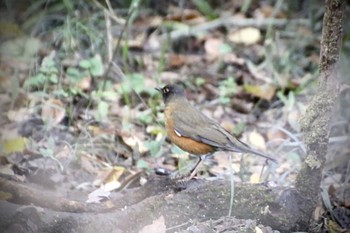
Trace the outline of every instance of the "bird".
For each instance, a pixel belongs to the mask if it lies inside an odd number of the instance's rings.
[[[191,170],[190,172],[189,181],[196,175],[198,168],[207,155],[215,153],[217,151],[226,151],[244,153],[248,153],[260,156],[271,161],[276,162],[275,159],[257,150],[252,148],[232,135],[226,130],[216,121],[206,116],[189,102],[185,94],[185,90],[182,86],[175,84],[168,84],[161,88],[156,88],[157,91],[161,92],[165,107],[164,112],[165,126],[169,140],[183,150],[191,154],[198,155],[199,159]]]

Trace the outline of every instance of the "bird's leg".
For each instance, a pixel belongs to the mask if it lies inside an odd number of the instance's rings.
[[[208,154],[204,154],[206,155],[201,155],[196,163],[189,172],[184,173],[186,174],[180,175],[178,171],[171,174],[170,177],[171,179],[176,180],[190,180],[196,175],[199,168],[202,163],[205,159]]]
[[[195,165],[191,170],[190,176],[189,179],[190,181],[197,173],[198,169],[202,163],[205,159],[207,155],[206,153],[205,155],[201,155],[199,158],[199,159]]]

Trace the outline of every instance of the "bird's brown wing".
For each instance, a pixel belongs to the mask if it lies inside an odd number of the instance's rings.
[[[174,130],[182,136],[191,138],[197,141],[210,145],[219,149],[223,149],[224,146],[229,144],[229,138],[219,129],[221,128],[218,123],[211,119],[207,117],[202,113],[193,107],[191,106],[172,112],[172,116],[174,120]]]

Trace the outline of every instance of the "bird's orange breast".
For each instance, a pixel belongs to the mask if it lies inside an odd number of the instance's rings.
[[[175,144],[183,150],[196,155],[201,155],[211,153],[212,153],[216,150],[213,147],[204,143],[200,142],[188,137],[180,136],[175,132],[174,127],[174,121],[172,117],[171,116],[173,110],[174,112],[175,107],[170,104],[166,107],[165,112],[165,124],[168,136],[169,139]]]

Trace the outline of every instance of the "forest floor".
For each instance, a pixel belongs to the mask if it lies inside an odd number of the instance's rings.
[[[40,197],[44,202],[57,201],[60,197],[95,207],[99,205],[113,209],[116,205],[112,200],[145,185],[159,173],[184,172],[198,159],[168,142],[164,126],[164,106],[161,94],[154,89],[170,83],[177,83],[185,87],[187,96],[192,104],[244,142],[276,159],[278,163],[269,163],[255,155],[218,152],[206,159],[197,175],[197,179],[231,180],[235,183],[272,183],[276,186],[292,187],[306,152],[298,122],[317,86],[317,81],[323,9],[308,4],[293,6],[281,1],[223,1],[219,4],[208,1],[184,1],[182,5],[155,1],[131,7],[114,3],[110,6],[92,0],[90,4],[70,1],[36,1],[28,7],[28,0],[18,3],[2,4],[0,22],[0,93],[1,105],[0,126],[0,170],[1,184],[11,188],[1,190],[1,203],[30,204],[57,210],[67,202],[40,204]],[[334,108],[327,160],[323,175],[320,201],[314,217],[322,231],[350,228],[350,135],[350,91],[345,91]],[[346,24],[341,68],[346,80],[350,68],[349,19]],[[10,190],[34,196],[29,201],[13,194]],[[154,225],[167,227],[160,217]],[[264,228],[266,232],[273,232],[272,228]],[[9,229],[7,224],[0,229]]]

